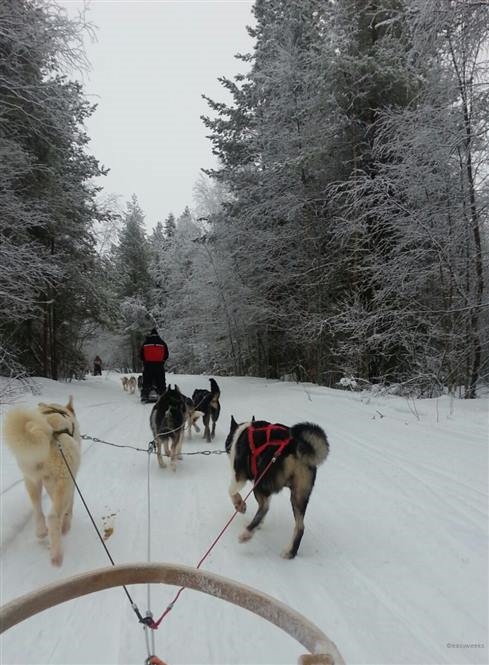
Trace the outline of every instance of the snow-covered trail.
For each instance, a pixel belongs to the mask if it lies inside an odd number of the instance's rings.
[[[278,556],[291,537],[293,521],[287,490],[275,497],[263,526],[250,542],[240,545],[236,538],[255,508],[250,499],[247,515],[237,517],[204,564],[204,568],[256,587],[294,607],[318,625],[334,640],[348,663],[396,664],[421,663],[488,663],[487,608],[487,473],[488,401],[425,400],[416,404],[419,421],[405,399],[377,398],[311,386],[247,378],[220,378],[222,410],[214,443],[206,444],[197,433],[184,443],[184,452],[223,448],[231,413],[240,421],[255,417],[290,424],[308,419],[323,426],[331,442],[331,457],[321,466],[306,517],[306,531],[297,559],[288,562]],[[146,655],[143,633],[121,589],[113,589],[71,602],[38,615],[2,635],[1,663],[106,664],[143,663]],[[229,470],[226,455],[186,455],[175,472],[158,468],[154,456],[150,461],[152,560],[195,565],[232,513],[227,493]],[[240,609],[187,589],[156,633],[156,653],[171,665],[217,663],[295,663],[303,648],[273,626]],[[1,473],[2,509],[2,603],[54,580],[110,564],[80,501],[76,499],[72,530],[64,540],[65,561],[60,571],[50,565],[47,549],[35,538],[30,507],[16,464],[2,448]],[[100,529],[114,528],[106,543],[116,563],[147,561],[147,506],[148,454],[85,441],[78,482]],[[136,397],[123,392],[116,374],[66,385],[40,379],[42,394],[25,401],[63,401],[73,392],[82,432],[112,442],[145,448],[151,437],[148,422],[151,405],[141,405]],[[150,608],[158,616],[174,596],[175,588],[154,585]],[[207,377],[169,376],[187,394],[208,384]],[[146,611],[146,586],[130,588],[140,610]],[[447,646],[463,643],[485,645],[471,648]]]

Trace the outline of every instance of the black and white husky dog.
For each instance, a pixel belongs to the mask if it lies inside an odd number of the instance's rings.
[[[284,487],[289,487],[291,494],[291,502],[295,520],[295,527],[290,545],[281,555],[289,560],[296,556],[304,531],[304,518],[309,499],[314,485],[318,465],[325,461],[329,452],[329,445],[325,432],[316,424],[305,422],[289,427],[262,421],[253,421],[239,424],[231,416],[231,427],[225,445],[232,468],[232,478],[229,488],[229,494],[235,509],[242,513],[246,512],[246,505],[239,492],[248,480],[256,484],[254,494],[258,504],[258,509],[254,517],[239,537],[240,543],[249,540],[269,510],[270,498],[272,494],[280,492]]]
[[[220,414],[220,390],[216,381],[211,377],[210,382],[211,390],[201,389],[194,390],[192,398],[196,412],[202,412],[203,416],[204,432],[203,436],[209,444],[214,437],[216,424]],[[209,427],[212,420],[212,431]]]
[[[164,446],[165,455],[170,457],[170,465],[172,470],[176,470],[176,461],[180,458],[184,435],[184,430],[186,422],[186,408],[185,399],[176,384],[173,389],[169,385],[165,392],[161,395],[151,411],[150,418],[150,424],[156,447],[157,457],[160,468],[166,467],[161,451],[161,446]]]

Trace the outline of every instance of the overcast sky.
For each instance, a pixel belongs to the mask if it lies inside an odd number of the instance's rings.
[[[97,28],[97,41],[93,43],[87,39],[86,50],[92,69],[84,76],[85,88],[90,100],[98,103],[98,107],[86,126],[91,139],[90,150],[111,172],[101,180],[106,193],[120,195],[122,205],[135,193],[146,215],[146,223],[149,228],[172,212],[178,216],[186,205],[192,206],[192,191],[201,169],[216,166],[200,115],[210,110],[200,95],[204,93],[214,100],[226,101],[230,98],[217,80],[218,75],[230,77],[246,69],[246,64],[234,58],[235,53],[251,52],[253,43],[244,26],[254,23],[251,11],[253,1],[231,0],[157,1],[91,0],[87,17]],[[83,2],[76,0],[58,0],[71,14],[83,7]]]

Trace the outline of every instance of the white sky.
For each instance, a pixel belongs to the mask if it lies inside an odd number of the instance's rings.
[[[91,0],[87,19],[97,27],[97,42],[86,42],[87,56],[91,64],[91,71],[84,76],[86,93],[90,100],[98,103],[98,108],[87,123],[87,130],[92,140],[88,148],[111,172],[101,181],[106,193],[120,195],[122,205],[135,193],[146,215],[147,226],[151,227],[170,213],[180,214],[186,205],[192,206],[192,191],[201,169],[215,166],[216,162],[200,116],[211,111],[200,94],[222,102],[230,99],[216,78],[220,76],[231,77],[246,70],[246,64],[234,58],[235,53],[251,52],[253,43],[244,26],[253,24],[252,1],[232,0],[217,1],[201,0],[153,1]],[[84,7],[80,0],[59,0],[59,4],[66,7],[70,15]]]

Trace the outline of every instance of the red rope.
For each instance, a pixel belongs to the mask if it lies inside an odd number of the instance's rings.
[[[198,569],[209,555],[219,540],[227,529],[238,513],[237,508],[229,519],[198,563],[196,567]],[[173,599],[156,622],[154,620],[150,625],[148,622],[148,626],[153,629],[157,629],[162,621],[172,609],[183,591],[186,587],[182,586],[178,591]],[[246,504],[246,501],[264,476],[270,467],[276,460],[282,451],[283,450],[279,450],[270,461],[245,497],[244,501]]]

